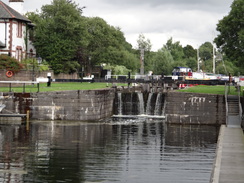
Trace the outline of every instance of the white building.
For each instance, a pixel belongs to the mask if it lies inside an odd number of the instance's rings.
[[[31,35],[32,37],[33,29],[33,24],[31,24],[31,21],[22,15],[23,11],[23,7],[24,1],[22,0],[9,0],[9,5],[7,5],[0,0],[0,54],[6,54],[15,58],[20,61],[23,59],[27,58],[34,57],[36,56],[36,52],[31,40],[32,40]]]

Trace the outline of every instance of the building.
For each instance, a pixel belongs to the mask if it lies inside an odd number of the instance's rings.
[[[34,47],[32,43],[33,27],[34,26],[29,19],[22,15],[23,11],[23,8],[24,0],[9,0],[9,5],[7,5],[0,0],[0,54],[6,54],[17,59],[19,61],[20,61],[27,58],[34,57],[36,56],[36,52]]]

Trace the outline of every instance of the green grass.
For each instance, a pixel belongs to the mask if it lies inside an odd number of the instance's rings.
[[[199,85],[195,86],[183,89],[177,90],[179,92],[185,92],[198,93],[215,94],[219,94],[224,95],[225,93],[225,86],[223,85],[214,85],[216,86],[212,85],[211,86],[209,85]],[[230,86],[228,87],[229,89],[229,93],[227,94],[234,95],[238,95],[238,94],[235,87],[234,86]],[[242,87],[241,90],[239,91],[242,91]]]
[[[50,88],[49,86],[48,88],[46,83],[40,83],[40,87],[39,85],[40,92],[58,91],[77,90],[86,90],[103,89],[112,87],[112,85],[110,82],[107,87],[107,83],[91,83],[85,82],[81,83],[77,82],[71,83],[60,83],[52,82]],[[198,85],[196,86],[183,89],[177,90],[177,92],[183,92],[198,93],[215,94],[219,94],[224,95],[225,93],[225,86],[223,85],[212,86],[204,85]],[[26,85],[25,88],[25,92],[28,93],[33,93],[38,91],[37,85],[33,85]],[[16,84],[12,84],[11,91],[11,92],[22,93],[23,91],[23,84],[16,86]],[[229,94],[232,95],[238,95],[234,86],[230,86],[229,88],[230,90]],[[9,92],[9,87],[0,87],[0,92]],[[125,86],[128,84],[118,84],[118,86],[122,86],[121,85]]]
[[[77,90],[88,90],[101,89],[112,87],[112,84],[110,83],[109,82],[108,87],[107,87],[107,83],[91,83],[85,82],[81,83],[77,82],[73,83],[58,83],[52,82],[50,88],[49,86],[48,88],[46,83],[40,83],[39,87],[40,91],[41,92],[58,91]],[[38,90],[38,88],[36,84],[34,85],[26,85],[25,88],[25,92],[28,93],[37,92]],[[11,92],[22,93],[23,91],[23,84],[16,86],[15,85],[17,84],[12,84],[11,91]],[[0,92],[9,92],[9,87],[0,87]],[[123,85],[125,84],[121,84],[119,85]]]

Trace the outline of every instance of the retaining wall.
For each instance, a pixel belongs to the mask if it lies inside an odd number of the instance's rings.
[[[114,90],[110,89],[111,90],[88,90],[68,91],[54,92],[32,93],[28,93],[24,94],[20,93],[4,93],[3,96],[2,103],[6,104],[6,107],[3,111],[3,113],[9,111],[16,113],[20,113],[25,114],[29,110],[31,119],[44,120],[68,120],[89,121],[98,120],[112,116],[114,95]]]
[[[165,111],[167,122],[171,123],[190,124],[225,124],[226,118],[225,99],[224,95],[199,94],[193,93],[172,92],[168,92],[166,96],[166,107]]]
[[[40,77],[47,78],[47,74],[50,73],[51,73],[52,79],[79,79],[77,73],[71,74],[62,74],[54,75],[53,71],[44,71],[40,72],[38,71],[22,70],[16,73],[11,77],[7,77],[6,74],[7,70],[0,70],[0,75],[1,81],[32,81],[34,79],[35,81],[37,77]],[[0,84],[3,85],[5,86],[5,84]]]
[[[4,93],[0,102],[4,103],[6,106],[2,113],[10,112],[24,114],[29,110],[31,119],[44,120],[65,120],[92,121],[107,118],[113,115],[113,103],[115,96],[115,89],[106,89],[104,90],[93,90],[85,91],[87,90],[70,91],[54,92],[32,93]],[[226,116],[225,111],[225,102],[224,95],[217,95],[174,92],[168,92],[165,96],[166,107],[165,110],[166,119],[168,123],[193,124],[224,124]]]

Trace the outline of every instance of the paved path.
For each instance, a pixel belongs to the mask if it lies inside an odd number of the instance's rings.
[[[244,183],[244,139],[243,130],[240,128],[231,128],[227,127],[224,125],[222,125],[220,131],[218,142],[218,145],[216,153],[216,160],[213,172],[212,178],[210,182],[215,183]]]

